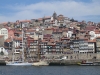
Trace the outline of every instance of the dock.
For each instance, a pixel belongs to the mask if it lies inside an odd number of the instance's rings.
[[[5,66],[6,64],[5,60],[0,60],[0,66]]]

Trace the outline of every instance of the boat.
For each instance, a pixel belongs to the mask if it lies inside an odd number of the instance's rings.
[[[22,39],[22,60],[20,61],[17,60],[16,62],[14,59],[15,55],[13,51],[12,61],[10,62],[6,62],[6,65],[11,66],[28,66],[32,65],[32,63],[26,62],[23,60],[25,59],[24,54],[23,41],[23,37]],[[14,44],[13,46],[13,50],[14,50],[15,50]],[[22,37],[23,35],[23,28],[22,30]]]
[[[33,63],[23,62],[16,61],[14,62],[7,62],[6,65],[9,66],[31,66],[32,64]]]
[[[36,66],[48,66],[50,64],[48,62],[43,60],[39,60],[38,62],[35,62],[31,65]]]
[[[78,65],[85,66],[100,66],[100,61],[95,61],[93,62],[87,62],[78,64]]]
[[[84,63],[80,63],[79,65],[83,66],[87,66],[94,65],[94,63],[92,62],[88,62]]]

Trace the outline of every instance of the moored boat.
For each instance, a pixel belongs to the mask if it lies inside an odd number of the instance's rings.
[[[32,63],[26,62],[25,59],[24,52],[24,48],[23,43],[24,45],[23,37],[23,33],[24,35],[23,30],[22,28],[22,50],[21,48],[22,54],[20,62],[19,60],[17,61],[15,61],[15,47],[14,40],[12,38],[13,45],[12,49],[13,47],[12,51],[13,49],[12,53],[13,51],[12,60],[11,62],[6,62],[6,65],[13,66],[28,66],[32,65]]]
[[[41,60],[37,62],[35,62],[31,65],[36,66],[48,66],[49,64],[47,61]]]
[[[31,66],[32,64],[33,63],[23,62],[16,61],[14,62],[7,62],[6,65],[9,66]]]
[[[84,62],[83,60],[82,62],[77,65],[86,66],[100,66],[100,61],[96,61],[92,62],[86,61]]]

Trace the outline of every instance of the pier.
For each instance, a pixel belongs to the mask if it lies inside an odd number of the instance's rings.
[[[0,66],[5,66],[6,64],[5,60],[0,60]]]
[[[85,53],[87,54],[84,53],[82,54],[68,54],[54,55],[51,54],[50,56],[48,53],[47,57],[48,57],[47,61],[48,61],[50,65],[65,65],[63,66],[70,65],[79,65],[79,63],[81,63],[83,61],[95,62],[97,62],[95,61],[100,62],[100,56],[99,58],[100,54],[92,53],[87,53],[89,54]],[[60,59],[64,56],[66,56],[66,59]]]

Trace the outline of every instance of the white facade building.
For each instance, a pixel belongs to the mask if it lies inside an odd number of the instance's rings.
[[[98,37],[100,37],[100,33],[95,33],[95,31],[90,31],[89,34],[91,35],[90,38],[92,40]]]
[[[0,28],[0,35],[3,35],[4,36],[4,40],[6,40],[8,37],[8,30],[6,28],[2,28],[1,30]]]
[[[88,42],[88,52],[90,52],[94,53],[95,51],[95,46],[94,42]]]
[[[69,31],[65,34],[67,34],[67,37],[70,37],[68,38],[72,37],[73,32],[71,31]]]

